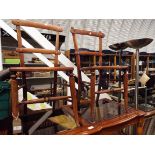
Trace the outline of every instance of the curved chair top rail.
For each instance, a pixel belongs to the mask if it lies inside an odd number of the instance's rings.
[[[62,32],[63,30],[63,28],[59,26],[54,25],[46,24],[35,22],[24,20],[14,19],[16,20],[12,20],[12,23],[17,26],[23,26],[32,27],[44,29],[51,30],[58,32]]]
[[[72,26],[70,32],[73,34],[79,34],[84,35],[93,36],[97,37],[104,38],[105,34],[100,31],[98,32],[88,31],[86,30],[74,29]]]

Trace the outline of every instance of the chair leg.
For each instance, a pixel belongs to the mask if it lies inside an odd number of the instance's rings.
[[[58,128],[59,127],[55,124],[54,123],[53,127],[55,134],[59,131]]]
[[[102,86],[103,88],[103,84],[102,79],[103,81],[102,77],[103,79],[102,71],[100,71],[99,76],[99,80],[98,91],[102,90],[101,89]],[[96,101],[96,106],[99,107],[99,100],[100,94],[97,94]]]
[[[95,119],[95,111],[94,107],[95,101],[95,72],[91,72],[91,81],[90,94],[91,101],[90,106],[90,111],[91,109],[90,114],[90,115],[92,119],[93,123]]]
[[[99,100],[100,94],[97,94],[96,101],[96,106],[99,107]],[[99,92],[101,89],[101,85],[99,83],[98,90]]]
[[[143,135],[144,122],[144,118],[140,118],[137,124],[137,135]]]

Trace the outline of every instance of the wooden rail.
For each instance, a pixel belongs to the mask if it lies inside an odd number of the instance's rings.
[[[44,29],[56,31],[58,32],[62,32],[63,30],[63,28],[55,25],[49,25],[36,22],[29,21],[25,20],[21,20],[17,19],[16,20],[12,20],[12,23],[17,26],[23,26],[32,27]]]
[[[94,52],[84,51],[78,51],[80,52],[75,52],[75,54],[84,55],[88,55],[99,56],[103,56],[104,54],[98,52]]]
[[[51,50],[36,48],[16,48],[16,52],[23,53],[37,53],[48,54],[52,54],[59,55],[62,53],[60,52],[55,50]]]
[[[71,97],[67,96],[57,96],[55,97],[47,97],[43,98],[35,99],[24,101],[20,102],[23,104],[32,104],[46,102],[51,101],[62,100],[66,100]]]
[[[99,70],[108,69],[106,70],[111,69],[118,69],[119,70],[124,69],[128,69],[128,66],[94,66],[92,67],[85,67],[81,68],[81,71],[84,71],[91,70],[89,71],[94,70]]]
[[[44,72],[51,71],[73,71],[73,67],[12,67],[11,66],[10,71],[17,72],[39,72],[40,71]]]
[[[100,32],[102,31],[97,32],[89,31],[85,30],[75,29],[72,27],[70,31],[72,34],[77,34],[86,35],[98,37],[103,38],[105,36],[104,33]]]
[[[94,92],[97,94],[110,93],[117,92],[125,89],[123,88],[118,88],[114,89],[110,89],[98,91]]]

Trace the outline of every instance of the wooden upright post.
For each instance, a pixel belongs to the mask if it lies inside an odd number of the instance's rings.
[[[149,73],[149,62],[150,58],[149,57],[151,56],[147,56],[147,61],[146,72],[147,76]]]
[[[95,71],[91,72],[91,80],[90,93],[91,102],[90,105],[91,107],[90,114],[92,118],[92,121],[94,121],[95,114],[94,113],[95,97],[95,83],[96,79],[95,75]]]
[[[116,63],[116,53],[114,56],[114,66],[118,65]],[[116,81],[116,69],[114,69],[114,81]]]
[[[53,95],[54,97],[57,93],[57,85],[58,81],[57,74],[58,76],[57,71],[54,71],[54,82],[53,87],[54,85],[53,90],[52,96]],[[56,43],[55,50],[58,51],[59,49],[59,32],[56,32]],[[58,67],[58,55],[56,54],[55,56],[54,67]],[[55,109],[55,101],[53,101],[53,109]]]
[[[128,72],[126,69],[124,72],[124,83],[123,81],[124,85],[124,103],[125,111],[128,112]]]
[[[22,77],[23,91],[23,99],[26,100],[27,100],[27,87],[26,76],[25,72],[22,72]],[[22,48],[22,39],[20,26],[16,26],[17,32],[18,47],[18,48]],[[25,66],[24,61],[24,53],[20,53],[20,66],[23,67]],[[28,113],[27,112],[27,105],[24,105],[24,114]]]
[[[2,53],[1,40],[1,30],[0,32],[0,71],[3,70],[3,62],[2,59],[3,61],[2,57]]]
[[[11,75],[11,83],[10,81],[11,85],[11,98],[12,112],[13,117],[16,118],[19,116],[18,100],[18,86],[16,78],[16,77],[15,73],[14,75]]]
[[[70,90],[72,98],[72,103],[74,116],[77,126],[80,126],[79,123],[78,108],[78,104],[76,96],[77,96],[75,86],[75,80],[72,72],[71,72],[69,77],[70,85]]]

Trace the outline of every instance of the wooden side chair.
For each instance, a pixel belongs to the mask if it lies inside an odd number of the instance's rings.
[[[38,53],[51,54],[55,54],[54,61],[54,66],[57,67],[59,66],[58,62],[59,44],[59,33],[63,31],[63,29],[61,27],[53,25],[47,25],[40,23],[28,21],[22,20],[12,20],[12,22],[16,27],[17,33],[18,47],[16,51],[20,53],[20,66],[23,67],[25,66],[24,61],[24,52],[29,53]],[[58,53],[52,53],[43,49],[23,49],[22,46],[22,41],[21,26],[24,26],[37,28],[44,29],[52,31],[55,31],[56,33],[55,51],[58,51]],[[24,72],[22,74],[23,93],[23,99],[27,99],[26,93],[27,91],[26,80],[26,76]],[[57,71],[54,71],[54,78],[53,85],[53,89],[51,89],[51,93],[52,95],[56,94],[57,88]],[[27,106],[24,106],[24,113],[27,113]],[[52,105],[55,107],[55,104]]]
[[[72,27],[70,31],[72,33],[74,45],[75,51],[76,62],[78,73],[78,105],[80,105],[86,103],[90,105],[91,109],[91,115],[93,118],[94,101],[90,101],[93,100],[94,100],[94,98],[93,94],[90,93],[90,98],[88,99],[84,99],[82,98],[85,85],[91,85],[87,82],[82,80],[81,71],[81,62],[80,55],[90,55],[94,57],[99,56],[99,66],[102,66],[102,39],[104,36],[105,35],[101,32],[95,32],[83,30],[75,29]],[[79,51],[79,49],[76,36],[77,34],[81,35],[85,35],[97,37],[99,38],[99,52],[94,52],[86,51]],[[102,79],[102,71],[100,71],[99,74],[99,81],[98,90],[101,90],[102,84],[103,84]],[[100,94],[97,94],[97,96],[96,103],[98,107],[98,102]]]
[[[79,122],[77,110],[77,101],[75,97],[72,96],[76,96],[75,83],[75,81],[73,75],[73,68],[71,67],[12,67],[11,69],[10,67],[11,77],[11,92],[12,110],[12,115],[14,119],[18,119],[20,117],[20,113],[19,110],[20,106],[25,105],[31,104],[42,103],[47,102],[48,103],[51,101],[66,100],[70,100],[68,101],[72,102],[72,106],[70,106],[64,105],[68,109],[73,112],[74,115],[73,116],[77,126],[79,126]],[[19,90],[18,84],[17,75],[16,77],[17,72],[34,72],[37,71],[43,71],[41,72],[48,71],[65,71],[69,72],[70,86],[71,96],[57,96],[57,95],[49,97],[42,98],[29,100],[24,100],[20,102],[18,100],[18,88]],[[43,122],[48,118],[50,117],[53,112],[56,112],[54,111],[61,108],[63,109],[63,104],[62,106],[55,109],[54,108],[46,110],[45,117],[43,115],[43,118],[39,121]],[[41,124],[38,121],[39,125]],[[67,113],[70,114],[70,112]],[[39,127],[38,124],[37,127]],[[31,133],[30,131],[29,135]]]
[[[73,75],[73,68],[71,67],[60,67],[58,64],[58,55],[60,54],[59,47],[59,33],[63,31],[62,27],[51,25],[47,25],[39,23],[29,21],[21,20],[13,20],[12,23],[17,26],[15,27],[17,28],[18,48],[15,50],[20,53],[20,67],[12,67],[10,68],[11,76],[11,87],[12,107],[12,112],[14,119],[15,119],[22,115],[28,115],[27,110],[27,104],[33,104],[46,102],[51,103],[52,101],[52,109],[49,113],[45,113],[45,117],[43,117],[34,128],[36,128],[40,125],[37,125],[42,123],[39,122],[42,122],[48,118],[56,109],[55,104],[56,106],[56,101],[61,100],[70,100],[72,103],[72,108],[68,107],[68,109],[73,110],[74,116],[73,116],[75,120],[77,126],[79,126],[78,116],[77,109],[77,102],[75,97],[76,95],[75,87],[75,83]],[[56,31],[56,46],[55,50],[50,50],[38,48],[23,48],[22,45],[22,39],[20,26],[25,26],[39,28],[45,29],[53,31]],[[48,72],[46,71],[53,72],[54,72],[53,88],[51,92],[51,96],[49,97],[42,98],[30,100],[28,100],[27,95],[27,85],[26,72]],[[54,63],[54,67],[25,67],[24,62],[24,53],[35,53],[50,54],[54,55],[55,58]],[[57,93],[57,72],[60,71],[67,72],[69,76],[71,96],[59,96]],[[18,90],[19,88],[23,88],[23,99],[19,105],[18,101]],[[22,85],[18,88],[17,74],[18,76],[17,72],[22,74]],[[24,105],[24,112],[20,114],[19,113],[19,107],[21,106]],[[33,132],[29,132],[30,135]],[[58,108],[62,108],[63,106],[62,107],[58,107]]]
[[[76,62],[78,70],[78,100],[79,104],[81,102],[82,90],[84,86],[83,86],[86,82],[82,80],[81,73],[81,71],[90,71],[94,74],[91,75],[91,80],[92,80],[91,84],[90,97],[92,99],[88,100],[90,101],[91,109],[91,116],[93,116],[95,98],[95,94],[97,95],[96,100],[96,105],[99,106],[98,102],[99,100],[100,94],[117,91],[119,91],[123,90],[123,88],[114,89],[110,90],[102,90],[101,88],[105,89],[104,84],[105,77],[103,77],[103,70],[109,70],[113,69],[124,70],[124,96],[126,97],[125,100],[125,106],[127,111],[127,103],[128,101],[126,89],[127,89],[128,78],[127,71],[128,68],[125,66],[126,67],[120,66],[103,66],[102,59],[103,54],[102,53],[102,39],[104,36],[105,35],[101,32],[94,32],[90,31],[82,30],[71,28],[71,32],[73,36],[74,48],[75,48]],[[95,51],[94,52],[84,51],[79,51],[76,35],[78,34],[81,35],[87,35],[100,38],[99,39],[99,52]],[[95,64],[91,67],[86,67],[82,68],[81,66],[81,62],[80,55],[97,56],[99,56],[99,65]],[[95,79],[95,75],[93,72],[95,72],[95,70],[98,70],[99,72],[99,80],[97,93],[96,91],[94,95],[94,93],[93,91],[95,87],[95,82],[94,84]]]
[[[117,117],[116,118],[117,121],[115,122],[111,121],[114,119],[107,120],[107,128],[110,121],[114,122],[109,126],[113,125],[115,126],[117,125],[121,122],[125,123],[125,125],[129,125],[128,121],[133,121],[133,117],[129,117],[132,116],[134,113],[134,118],[139,124],[139,120],[143,120],[144,113],[131,108],[128,105],[128,66],[102,66],[102,55],[103,57],[102,50],[102,39],[104,36],[105,35],[101,32],[94,32],[90,31],[82,30],[71,28],[71,32],[73,36],[74,47],[75,49],[76,60],[78,71],[78,104],[80,104],[82,99],[81,100],[82,92],[82,88],[85,82],[84,80],[83,82],[81,75],[81,71],[88,71],[91,73],[90,82],[90,97],[89,101],[90,107],[90,115],[93,121],[95,117],[94,111],[95,105],[95,95],[97,95],[96,100],[96,106],[99,106],[98,103],[99,98],[100,94],[106,93],[123,92],[123,96],[124,100],[123,106],[122,106],[120,115]],[[101,83],[104,78],[102,74],[102,70],[121,70],[124,72],[123,79],[123,87],[118,88],[106,89],[101,89],[102,87]],[[78,34],[81,35],[85,35],[94,36],[99,38],[99,52],[79,51],[78,46],[76,35]],[[97,56],[99,56],[99,64],[97,67],[97,65],[86,67],[81,67],[80,55]],[[99,82],[98,89],[96,92],[95,88],[96,80],[95,74],[95,70],[98,70],[99,72]],[[143,125],[141,123],[141,130],[143,129]],[[103,123],[105,121],[104,119]]]
[[[118,134],[124,134],[123,128],[124,129],[128,129],[128,127],[134,125],[135,127],[134,134],[141,135],[143,134],[144,122],[145,117],[145,112],[141,111],[142,110],[137,110],[128,106],[128,102],[127,85],[127,72],[124,70],[128,70],[126,66],[95,66],[93,67],[87,67],[81,68],[81,71],[90,70],[91,72],[90,92],[91,94],[91,105],[90,110],[92,118],[89,121],[88,119],[84,117],[83,120],[84,121],[85,119],[89,123],[76,128],[71,130],[63,131],[58,132],[58,134],[63,135],[96,135]],[[98,120],[98,116],[94,116],[95,96],[96,93],[109,93],[117,91],[121,91],[122,89],[124,93],[124,102],[121,114],[108,119],[104,119],[104,118]],[[96,69],[100,70],[105,69],[123,69],[125,73],[124,74],[124,88],[120,88],[114,89],[108,90],[110,89],[105,90],[95,91],[95,71]],[[93,118],[94,122],[91,122]],[[128,132],[125,132],[125,134],[128,134]]]

